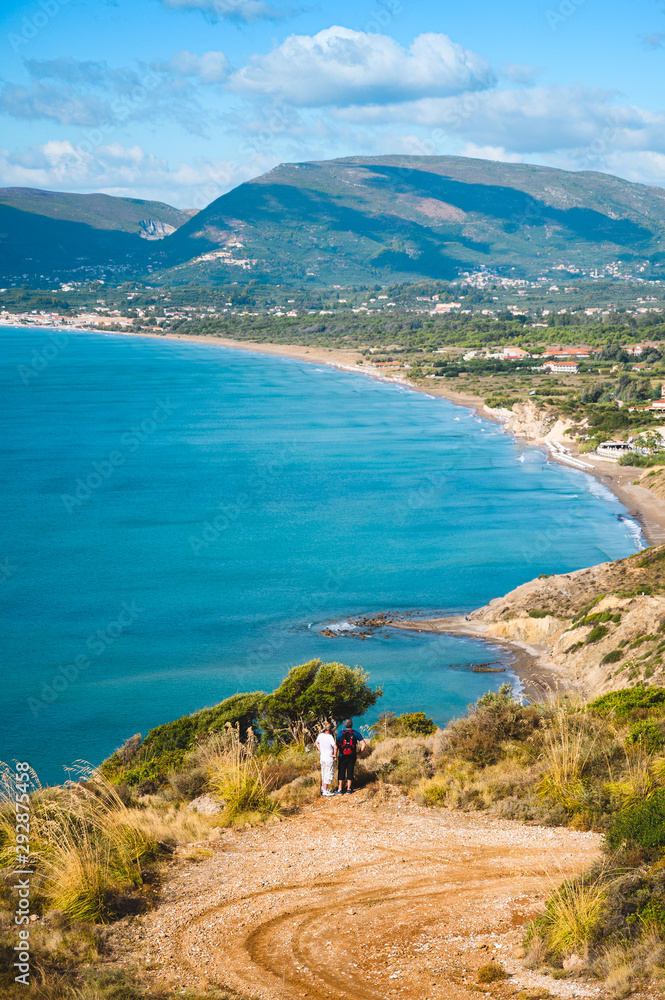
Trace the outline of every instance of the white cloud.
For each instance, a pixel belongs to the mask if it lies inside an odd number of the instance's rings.
[[[199,10],[214,19],[223,18],[234,20],[250,22],[264,19],[275,20],[285,16],[277,9],[270,6],[261,0],[161,0],[165,7],[177,10]]]
[[[466,94],[453,98],[428,98],[411,102],[378,106],[342,108],[334,112],[339,119],[358,123],[391,124],[399,120],[430,129],[435,143],[454,138],[482,146],[501,147],[516,153],[546,153],[564,149],[588,149],[590,154],[604,152],[610,147],[629,149],[665,149],[665,113],[647,111],[631,105],[616,105],[614,94],[599,88],[549,86],[515,90],[508,89]]]
[[[228,73],[228,64],[222,52],[210,52],[197,56],[188,52],[179,52],[172,58],[173,68],[168,64],[138,71],[127,67],[111,68],[104,62],[83,62],[70,58],[54,60],[28,60],[25,64],[33,79],[28,86],[0,82],[0,113],[19,119],[52,121],[59,124],[101,129],[107,134],[129,122],[147,120],[151,122],[169,120],[178,122],[186,131],[202,133],[203,127],[211,122],[210,112],[205,117],[198,103],[194,84],[184,77],[193,75],[205,83],[217,82]]]
[[[334,25],[312,36],[292,35],[268,55],[252,57],[246,65],[231,77],[230,86],[236,91],[250,96],[261,95],[283,100],[298,106],[355,105],[413,100],[428,96],[442,96],[487,87],[493,83],[493,75],[487,63],[478,56],[450,40],[446,35],[433,33],[419,35],[407,51],[386,35],[365,33]]]
[[[66,88],[57,88],[39,81],[33,81],[30,86],[7,84],[0,90],[0,113],[23,119],[48,119],[63,125],[92,126],[109,118],[110,112],[108,104],[96,96],[89,94],[78,94]]]
[[[229,160],[199,158],[190,164],[181,162],[171,166],[166,159],[147,152],[139,145],[126,147],[119,143],[100,145],[91,151],[68,141],[53,140],[15,153],[0,148],[0,186],[20,186],[82,192],[99,192],[126,197],[134,197],[160,200],[181,207],[201,208],[230,189],[275,164],[271,161],[256,161],[251,165],[241,165]]]
[[[176,75],[199,78],[204,83],[219,83],[227,78],[229,71],[229,62],[222,51],[209,51],[199,56],[187,50],[182,50],[175,53],[164,68]]]

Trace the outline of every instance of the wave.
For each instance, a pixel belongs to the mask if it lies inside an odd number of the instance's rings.
[[[629,536],[639,551],[647,547],[645,540],[642,533],[642,529],[638,522],[637,522],[631,518],[618,513],[617,518],[625,527]]]

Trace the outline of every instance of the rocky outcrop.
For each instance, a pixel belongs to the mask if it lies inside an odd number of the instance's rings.
[[[191,810],[203,815],[216,815],[220,813],[224,810],[226,804],[209,793],[204,793],[193,800],[187,805],[187,809]]]
[[[503,408],[492,408],[485,406],[485,410],[494,418],[504,424],[506,430],[518,436],[539,444],[561,444],[564,438],[568,438],[566,443],[571,444],[571,439],[567,436],[574,423],[572,420],[563,420],[551,411],[542,409],[534,402],[525,401],[514,404],[511,410]]]

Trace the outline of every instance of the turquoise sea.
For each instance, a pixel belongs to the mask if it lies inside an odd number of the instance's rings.
[[[0,331],[1,522],[0,579],[4,672],[0,760],[28,759],[44,782],[63,780],[62,767],[81,757],[96,764],[130,735],[220,700],[236,691],[273,688],[292,665],[316,657],[363,665],[386,692],[378,710],[424,710],[441,724],[506,676],[474,674],[455,665],[510,657],[475,640],[386,631],[362,641],[343,625],[355,614],[383,610],[446,613],[474,608],[540,573],[563,572],[631,553],[641,545],[639,531],[614,496],[585,474],[550,463],[540,450],[523,446],[468,410],[408,389],[315,364],[204,345],[119,335],[5,328]],[[331,621],[341,630],[335,639],[319,635]]]

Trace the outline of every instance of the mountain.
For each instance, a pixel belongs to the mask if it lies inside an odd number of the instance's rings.
[[[384,156],[284,164],[218,198],[156,247],[154,265],[167,269],[166,280],[211,282],[257,278],[268,281],[340,283],[452,277],[460,271],[483,267],[530,278],[559,265],[583,272],[616,265],[646,277],[658,276],[665,265],[665,191],[596,172],[570,172],[551,168],[458,157]]]
[[[429,278],[450,279],[461,271],[477,271],[483,266],[507,276],[533,278],[558,268],[561,274],[658,277],[665,272],[665,190],[629,182],[610,175],[459,157],[383,156],[284,164],[228,192],[196,215],[159,203],[96,194],[78,195],[19,188],[0,189],[0,280],[38,282],[43,279],[104,277],[108,280],[145,276],[168,283],[223,283],[256,279],[265,283],[370,284]]]
[[[64,193],[26,188],[0,188],[0,280],[22,278],[30,284],[41,277],[71,276],[76,273],[83,279],[109,271],[118,276],[146,269],[150,254],[150,242],[171,234],[192,217],[193,212],[180,210],[159,202],[122,198],[101,194]]]

